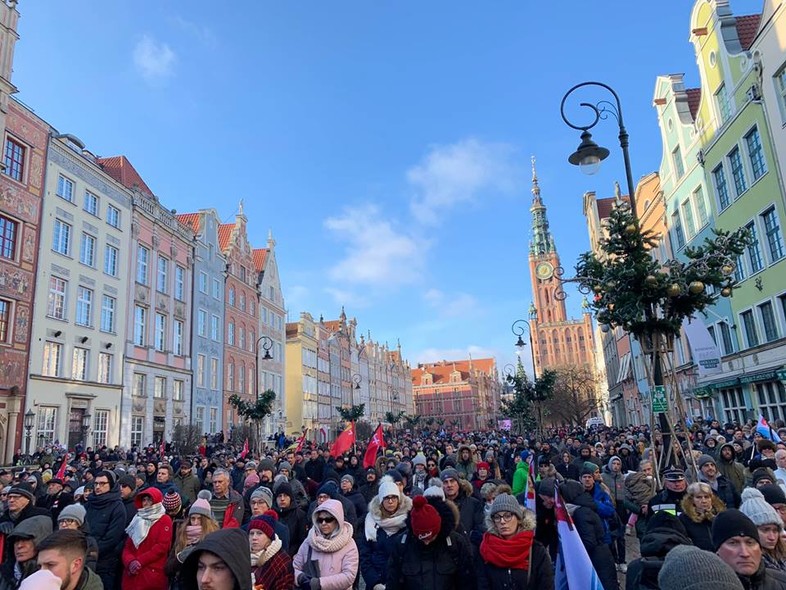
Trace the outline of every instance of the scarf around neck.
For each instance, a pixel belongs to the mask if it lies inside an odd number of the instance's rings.
[[[266,549],[258,553],[251,553],[251,561],[252,567],[261,567],[275,555],[282,547],[282,542],[276,535]]]
[[[352,540],[353,532],[353,528],[351,524],[345,522],[342,528],[330,537],[326,537],[317,531],[317,526],[312,527],[308,534],[307,541],[315,550],[325,553],[333,553],[343,548],[348,542]]]
[[[529,566],[530,553],[534,538],[534,531],[529,530],[517,533],[507,540],[488,532],[484,533],[480,548],[481,557],[487,562],[497,567],[528,570]]]
[[[377,531],[380,527],[390,536],[402,530],[406,525],[406,519],[411,508],[411,500],[405,496],[401,496],[401,500],[397,511],[391,516],[382,519],[382,508],[377,497],[373,499],[364,523],[364,532],[367,540],[371,542],[377,541]]]
[[[139,509],[126,529],[126,532],[136,548],[138,548],[148,535],[150,529],[165,513],[162,503],[157,503],[149,507]]]

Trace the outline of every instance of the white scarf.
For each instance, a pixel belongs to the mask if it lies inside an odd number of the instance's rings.
[[[381,528],[390,536],[398,532],[405,527],[407,517],[412,505],[411,500],[407,497],[402,495],[400,504],[396,512],[390,517],[382,518],[381,508],[378,497],[373,498],[369,506],[369,511],[367,514],[364,525],[364,532],[367,540],[371,542],[377,542],[377,529]]]
[[[261,567],[275,555],[282,547],[282,542],[276,535],[267,548],[258,553],[251,552],[251,561],[252,567]]]
[[[138,548],[147,536],[151,527],[166,513],[162,503],[157,503],[149,507],[139,509],[128,526],[125,530],[135,547]]]

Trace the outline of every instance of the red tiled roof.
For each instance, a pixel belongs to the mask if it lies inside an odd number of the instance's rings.
[[[609,217],[616,201],[616,197],[609,197],[596,200],[599,218],[601,220],[605,219]],[[625,202],[629,202],[628,196],[622,196],[621,199]]]
[[[260,249],[254,249],[252,252],[254,265],[257,272],[261,272],[264,270],[269,250],[264,248]]]
[[[184,214],[179,214],[175,215],[176,219],[183,225],[191,229],[194,233],[198,233],[200,229],[201,221],[201,214],[197,213],[188,213]]]
[[[699,106],[701,97],[701,88],[690,88],[686,90],[687,96],[689,109],[692,117],[695,121]]]
[[[739,40],[741,45],[744,50],[748,50],[752,44],[758,30],[761,14],[753,14],[753,15],[736,16],[736,27]]]
[[[331,320],[327,321],[324,321],[323,324],[330,334],[337,332],[341,329],[341,324],[339,320]]]
[[[124,186],[130,189],[136,188],[152,196],[154,194],[130,162],[124,155],[104,158],[97,158],[96,161],[103,170]]]
[[[437,363],[428,363],[411,370],[411,374],[413,386],[420,386],[422,383],[421,378],[423,374],[429,373],[433,376],[432,380],[434,384],[449,383],[451,373],[457,371],[460,373],[462,381],[467,380],[470,375],[470,364],[474,371],[479,371],[488,374],[492,374],[495,366],[495,359],[472,359],[474,360],[448,361],[444,361]]]
[[[234,223],[230,224],[220,224],[218,227],[218,239],[219,247],[222,251],[226,250],[229,244],[232,233],[235,227]]]

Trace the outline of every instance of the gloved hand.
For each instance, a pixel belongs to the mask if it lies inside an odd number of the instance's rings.
[[[320,579],[318,578],[312,578],[310,582],[310,590],[321,590],[321,586]]]
[[[303,590],[310,590],[310,584],[312,577],[307,575],[308,574],[301,573],[297,580],[298,586],[300,588]]]
[[[8,521],[0,523],[0,534],[3,534],[8,535],[13,530],[14,526],[13,522]]]
[[[129,572],[131,575],[135,575],[140,571],[141,567],[142,567],[140,562],[136,560],[133,560],[133,561],[129,563],[128,568]]]

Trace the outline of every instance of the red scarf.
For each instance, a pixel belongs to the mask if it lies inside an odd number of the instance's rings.
[[[534,531],[522,531],[507,539],[485,532],[480,547],[480,554],[484,561],[498,567],[529,570],[529,564],[530,552],[534,538]]]

